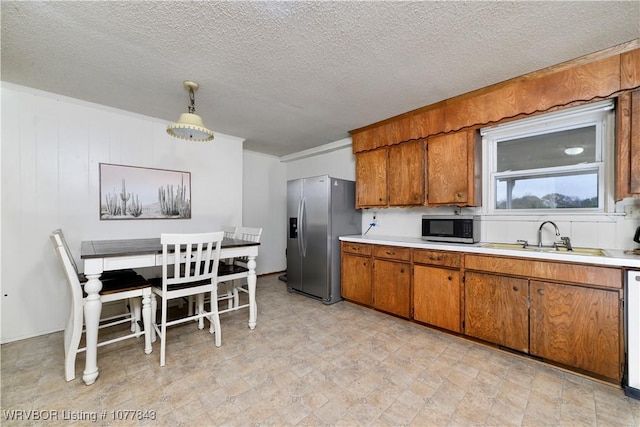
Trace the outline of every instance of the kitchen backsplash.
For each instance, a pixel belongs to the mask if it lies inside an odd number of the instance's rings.
[[[551,220],[557,225],[562,236],[570,237],[572,244],[577,247],[596,247],[606,249],[632,249],[638,246],[633,240],[634,233],[640,222],[639,214],[625,214],[626,211],[633,210],[640,213],[640,199],[626,199],[616,204],[617,213],[596,215],[590,214],[515,215],[482,215],[480,208],[464,208],[459,211],[464,214],[481,214],[481,241],[486,242],[514,242],[518,240],[526,240],[531,244],[537,244],[537,231],[543,221]],[[362,217],[362,233],[368,230],[367,235],[414,237],[421,237],[421,216],[427,214],[454,214],[454,207],[441,207],[439,208],[408,208],[364,209]],[[543,229],[543,243],[547,245],[558,239],[553,232],[553,227],[547,226]],[[375,221],[375,226],[369,227]]]

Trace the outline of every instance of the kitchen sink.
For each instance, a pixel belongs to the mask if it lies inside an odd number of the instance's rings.
[[[572,251],[568,251],[565,247],[559,247],[558,249],[551,247],[546,247],[528,246],[525,248],[522,243],[491,243],[482,246],[485,248],[500,249],[521,251],[536,252],[563,254],[568,254],[588,256],[605,256],[604,250],[596,248],[582,248],[574,247]]]

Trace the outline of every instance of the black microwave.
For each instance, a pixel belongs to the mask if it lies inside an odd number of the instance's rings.
[[[422,215],[422,239],[432,241],[459,243],[475,243],[480,241],[480,216],[476,215]]]

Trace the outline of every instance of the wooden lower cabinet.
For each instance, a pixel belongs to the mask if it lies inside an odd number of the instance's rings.
[[[460,271],[439,267],[420,265],[414,265],[413,301],[414,307],[413,319],[422,322],[459,333],[461,332],[461,310],[460,306],[461,290]]]
[[[465,275],[465,334],[474,337],[526,353],[529,353],[529,324],[528,301],[528,280],[484,273],[468,272]]]
[[[622,377],[623,352],[622,269],[618,268],[537,260],[469,254],[381,245],[342,242],[342,295],[345,299],[405,318],[414,320],[538,357],[546,361],[561,364],[618,384]]]
[[[372,289],[371,285],[372,273],[372,245],[349,242],[341,242],[341,295],[344,299],[366,305],[371,307],[372,301]]]
[[[373,270],[373,306],[377,309],[403,317],[410,318],[411,300],[411,267],[410,263],[400,262],[381,259],[374,259]]]
[[[589,371],[611,379],[619,380],[621,375],[621,353],[620,349],[621,319],[620,291],[597,289],[531,280],[530,285],[531,302],[530,315],[530,353],[539,357]]]
[[[344,299],[367,305],[372,305],[371,268],[371,257],[348,254],[343,252],[342,257],[341,280],[341,294]]]

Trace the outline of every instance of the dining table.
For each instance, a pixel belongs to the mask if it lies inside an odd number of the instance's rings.
[[[100,294],[102,287],[100,276],[105,271],[161,266],[163,261],[161,239],[157,238],[119,239],[109,240],[89,240],[81,242],[81,251],[80,256],[84,264],[84,274],[87,280],[83,288],[87,295],[84,306],[86,351],[85,366],[83,373],[83,381],[88,385],[93,384],[97,378],[99,373],[97,362],[98,332],[102,305]],[[220,259],[247,257],[247,278],[249,301],[249,328],[254,329],[257,322],[257,315],[255,293],[257,280],[255,271],[259,242],[225,237],[221,243]],[[152,350],[144,348],[147,353]],[[143,301],[143,305],[149,302]]]

